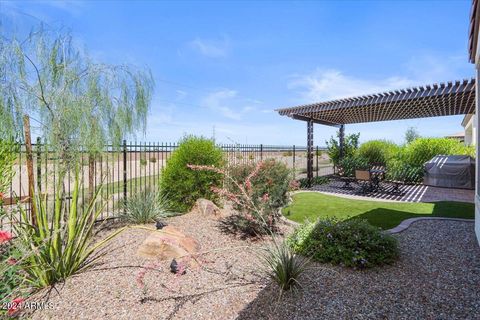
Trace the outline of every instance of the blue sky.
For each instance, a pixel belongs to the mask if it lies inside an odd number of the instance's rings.
[[[306,145],[306,124],[280,116],[272,110],[276,108],[432,83],[473,77],[473,67],[467,60],[468,27],[471,1],[401,1],[235,2],[219,2],[91,1],[75,2],[71,1],[1,2],[0,12],[5,29],[24,33],[40,21],[70,29],[80,45],[85,47],[93,58],[103,62],[149,66],[157,83],[146,134],[137,138],[148,141],[176,141],[185,133],[211,136],[214,126],[217,140],[223,142]],[[461,116],[348,125],[345,132],[360,132],[362,141],[380,137],[402,143],[404,131],[412,125],[424,136],[442,136],[462,131]],[[315,125],[315,144],[322,145],[336,131],[332,128]]]

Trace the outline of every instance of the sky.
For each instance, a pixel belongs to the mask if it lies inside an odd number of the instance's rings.
[[[176,142],[187,133],[209,137],[215,134],[216,141],[223,143],[283,145],[306,145],[306,123],[278,115],[274,109],[439,82],[474,77],[474,66],[468,63],[468,29],[471,0],[450,1],[317,1],[313,2],[223,1],[174,1],[0,1],[0,20],[4,31],[26,34],[41,22],[70,30],[79,45],[86,49],[93,59],[102,62],[150,68],[155,80],[155,89],[145,135],[139,132],[136,140],[156,142]],[[444,136],[463,131],[461,124],[463,116],[346,125],[346,134],[360,132],[360,141],[380,138],[402,143],[407,127],[415,127],[422,136]],[[336,128],[314,125],[315,144],[321,146],[335,133]]]

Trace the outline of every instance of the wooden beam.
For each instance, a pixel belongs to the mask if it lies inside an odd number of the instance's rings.
[[[36,226],[37,225],[36,216],[36,209],[34,197],[34,182],[33,159],[33,153],[32,149],[31,136],[29,116],[25,115],[23,119],[24,127],[25,138],[26,154],[26,159],[28,179],[28,191],[30,208],[31,220],[31,225]]]
[[[327,121],[319,120],[313,118],[307,117],[300,115],[294,114],[290,116],[290,117],[297,120],[306,121],[313,121],[313,123],[319,124],[336,127],[340,127],[340,124],[335,123]]]

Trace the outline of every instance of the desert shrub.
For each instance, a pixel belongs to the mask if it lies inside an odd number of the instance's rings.
[[[180,143],[177,149],[173,152],[162,173],[160,180],[160,186],[161,194],[167,197],[170,202],[172,209],[178,212],[185,212],[191,209],[197,199],[204,198],[217,202],[219,198],[217,194],[212,191],[212,187],[217,187],[222,185],[222,174],[214,171],[202,170],[192,170],[187,167],[188,164],[197,165],[214,166],[218,168],[223,167],[224,162],[222,150],[216,146],[213,141],[202,137],[186,136]]]
[[[466,146],[462,143],[454,139],[446,138],[417,138],[409,144],[405,146],[400,156],[400,160],[409,165],[415,167],[423,166],[423,164],[438,155],[469,155],[475,158],[475,149],[471,146]]]
[[[340,160],[339,165],[342,168],[344,176],[349,177],[355,176],[355,170],[357,170],[368,169],[369,167],[368,161],[364,158],[359,156],[354,155],[352,156],[347,156]]]
[[[371,140],[360,145],[358,151],[358,155],[366,159],[370,165],[379,164],[386,165],[388,160],[392,158],[398,153],[399,147],[394,143],[389,141],[383,140]]]
[[[147,188],[147,189],[134,193],[131,197],[126,200],[125,206],[121,218],[125,221],[130,223],[139,224],[154,222],[159,218],[172,215],[169,202],[167,197],[154,190]]]
[[[74,274],[89,267],[100,256],[95,254],[107,244],[109,240],[124,230],[120,228],[102,240],[93,242],[93,228],[95,222],[103,211],[103,206],[96,206],[102,187],[98,188],[91,200],[82,208],[79,204],[81,199],[79,195],[79,176],[77,171],[75,176],[74,189],[69,204],[69,208],[65,208],[67,204],[62,188],[57,188],[55,195],[55,207],[46,205],[47,199],[35,193],[34,200],[36,225],[29,223],[30,218],[25,209],[20,206],[20,213],[21,219],[13,224],[15,229],[17,246],[22,252],[22,259],[18,264],[26,274],[26,281],[33,287],[46,287],[61,281]]]
[[[320,185],[328,183],[329,181],[328,177],[323,176],[319,176],[317,177],[313,177],[312,184],[315,185]],[[302,179],[298,179],[299,187],[300,189],[308,188],[308,178],[300,178]]]
[[[255,176],[250,179],[251,187],[251,195],[254,202],[257,206],[262,202],[262,198],[264,195],[268,195],[268,205],[266,209],[269,211],[274,211],[283,206],[287,203],[287,193],[289,189],[289,185],[291,180],[291,172],[284,163],[272,159],[268,159],[263,162]],[[256,164],[241,164],[230,168],[230,175],[236,183],[245,181],[250,174],[255,170]],[[226,183],[227,189],[231,192],[236,192],[237,186],[227,180]]]
[[[264,250],[260,257],[264,263],[265,270],[270,279],[272,279],[279,287],[283,291],[297,288],[299,285],[299,279],[301,275],[309,266],[309,259],[306,258],[295,253],[285,241],[279,243],[274,239],[273,244]]]
[[[236,210],[236,214],[232,215],[223,221],[223,229],[229,232],[240,233],[244,236],[258,236],[267,234],[271,234],[276,231],[276,221],[280,214],[278,209],[287,203],[287,193],[291,185],[290,172],[283,163],[271,159],[258,162],[255,166],[248,164],[244,164],[232,167],[228,171],[209,166],[189,165],[192,170],[199,171],[215,172],[225,176],[225,182],[223,188],[211,188],[215,193],[232,202],[233,205]]]
[[[156,163],[157,161],[156,157],[150,157],[149,160],[151,163]]]
[[[140,165],[142,166],[146,166],[148,163],[146,158],[142,157],[140,160]]]
[[[398,257],[399,253],[397,241],[393,236],[383,233],[377,228],[371,225],[366,220],[354,219],[338,222],[327,218],[326,220],[319,220],[314,223],[308,222],[297,228],[287,241],[295,252],[309,257],[318,262],[326,263],[339,264],[347,267],[360,268],[358,269],[393,263]]]

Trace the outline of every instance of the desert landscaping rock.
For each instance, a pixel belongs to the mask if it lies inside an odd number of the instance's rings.
[[[195,212],[200,214],[208,218],[223,218],[225,215],[219,207],[211,201],[203,198],[197,200],[191,212]]]
[[[196,253],[200,250],[200,246],[196,240],[185,235],[174,227],[172,226],[166,226],[160,230],[152,231],[140,246],[137,251],[137,254],[144,257],[162,260],[170,260],[174,258],[179,258],[188,256]]]
[[[403,232],[394,236],[399,239],[401,258],[395,265],[374,269],[359,271],[315,263],[301,279],[302,289],[297,292],[286,292],[280,300],[276,287],[261,272],[256,254],[266,241],[244,241],[221,232],[217,221],[189,214],[168,219],[168,223],[184,234],[193,237],[202,245],[202,249],[212,251],[202,256],[200,265],[181,276],[172,274],[169,267],[171,260],[154,261],[135,255],[136,249],[148,235],[148,231],[131,229],[120,236],[110,245],[108,252],[94,268],[72,277],[49,292],[54,309],[34,312],[33,319],[131,319],[133,314],[138,319],[480,319],[480,249],[474,235],[473,223],[454,221],[419,221]],[[145,289],[137,284],[138,273],[149,268],[145,275]],[[39,302],[47,291],[43,291],[31,299]]]

